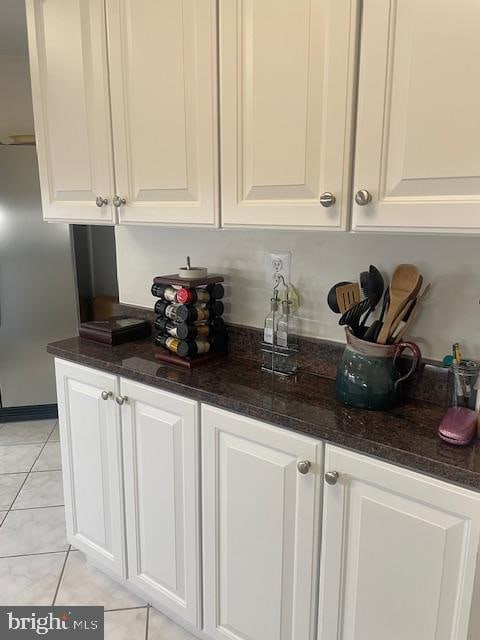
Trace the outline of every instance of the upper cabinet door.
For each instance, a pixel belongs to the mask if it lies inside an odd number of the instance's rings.
[[[33,102],[44,219],[55,221],[112,224],[115,220],[115,211],[111,201],[114,192],[108,74],[104,0],[26,0]]]
[[[360,230],[398,229],[402,231],[471,232],[480,230],[480,88],[479,75],[480,45],[480,3],[476,0],[364,0],[363,8],[354,191],[367,190],[372,196],[371,203],[353,206],[353,229]]]
[[[156,223],[170,225],[216,225],[218,216],[217,193],[217,130],[216,61],[216,13],[214,0],[107,0],[107,6],[115,161],[118,196],[126,201],[119,209],[119,221],[126,223]]]
[[[337,472],[339,480],[326,476],[334,485],[325,484],[323,521],[318,640],[466,640],[480,637],[469,624],[470,610],[475,616],[479,601],[472,598],[479,545],[480,521],[480,495],[355,453],[327,445],[325,463],[326,473]]]
[[[355,2],[348,0],[221,0],[220,5],[220,80],[222,191],[222,221],[225,226],[323,227],[329,229],[345,229],[347,216],[351,115],[352,73],[354,57]]]

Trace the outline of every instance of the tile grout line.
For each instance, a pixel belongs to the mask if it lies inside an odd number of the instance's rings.
[[[60,586],[64,573],[67,561],[70,553],[71,548],[71,544],[69,546],[66,553],[63,565],[61,570],[56,588],[52,602],[52,606],[55,606],[55,604],[58,594]]]
[[[28,507],[12,508],[11,511],[23,511],[34,510],[52,508],[57,508],[66,506],[63,504],[59,504],[61,505],[50,505],[34,506]]]
[[[62,502],[62,504],[42,505],[41,506],[29,507],[16,508],[12,507],[9,511],[26,511],[32,509],[44,509],[60,507],[64,507],[65,506]]]
[[[123,607],[111,609],[104,609],[105,612],[109,612],[128,611],[142,609],[146,609],[149,605],[147,604],[145,605],[129,607]]]
[[[11,511],[14,504],[25,484],[32,470],[38,459],[42,453],[47,443],[49,438],[53,432],[56,426],[57,422],[55,422],[49,434],[37,456],[33,462],[22,483],[19,489],[9,507],[0,526],[2,527]]]
[[[54,472],[63,471],[61,470],[63,469],[60,468],[56,469],[47,469],[32,471],[24,471],[6,472],[0,473],[0,477],[6,475],[17,475],[33,473],[41,473]]]
[[[66,550],[56,550],[58,551],[37,552],[33,553],[17,554],[8,555],[4,556],[0,556],[0,559],[13,558],[31,557],[34,556],[44,555],[61,554],[66,553]]]
[[[150,613],[150,609],[151,605],[149,604],[147,604],[146,622],[145,633],[145,640],[148,640],[149,632],[149,627]]]

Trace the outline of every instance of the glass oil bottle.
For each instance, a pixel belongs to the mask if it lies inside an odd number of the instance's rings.
[[[287,297],[282,303],[282,311],[278,317],[278,302],[275,291],[275,296],[271,300],[271,310],[265,319],[264,328],[264,340],[261,347],[262,353],[262,370],[269,371],[282,376],[290,376],[295,374],[297,370],[297,356],[298,350],[296,340],[294,333],[294,317],[290,312],[290,303]]]

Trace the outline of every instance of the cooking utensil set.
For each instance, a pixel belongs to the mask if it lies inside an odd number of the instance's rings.
[[[430,288],[428,283],[420,295],[423,278],[416,266],[408,264],[402,264],[397,266],[393,274],[389,287],[385,288],[383,276],[375,266],[370,265],[369,272],[365,271],[360,274],[360,284],[352,282],[340,282],[333,286],[328,293],[327,302],[330,309],[335,313],[342,313],[338,324],[349,326],[355,335],[367,341],[382,344],[392,344],[401,340],[415,320],[420,306],[423,302]],[[380,316],[367,327],[366,322],[381,301],[382,305]],[[360,288],[364,296],[361,300]]]

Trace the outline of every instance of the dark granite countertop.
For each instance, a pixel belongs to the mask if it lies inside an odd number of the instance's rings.
[[[261,371],[257,362],[247,359],[229,356],[191,370],[161,363],[154,358],[156,348],[151,340],[141,340],[112,347],[89,341],[73,338],[49,344],[48,351],[54,356],[119,375],[178,394],[293,430],[470,488],[480,490],[480,445],[478,441],[467,447],[456,447],[439,440],[436,430],[444,412],[441,406],[413,400],[390,412],[375,412],[344,407],[335,401],[334,381],[308,372],[300,372],[295,380],[277,378]]]

